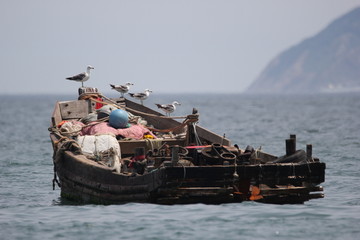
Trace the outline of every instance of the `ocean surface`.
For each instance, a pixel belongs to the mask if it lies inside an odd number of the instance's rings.
[[[191,113],[193,106],[200,111],[200,125],[231,139],[233,144],[237,143],[242,148],[251,145],[256,148],[262,146],[262,150],[277,155],[283,155],[285,151],[285,140],[291,134],[297,134],[297,148],[305,149],[306,144],[313,144],[313,155],[319,158],[327,164],[326,179],[323,185],[326,198],[312,200],[300,205],[278,205],[249,202],[230,204],[210,205],[198,204],[165,206],[161,205],[132,203],[119,205],[80,205],[60,199],[60,189],[52,190],[53,167],[52,162],[52,149],[49,136],[50,117],[55,101],[77,99],[77,95],[61,96],[0,96],[0,239],[188,239],[360,239],[360,94],[331,94],[287,96],[216,95],[212,94],[192,95],[158,95],[154,92],[144,104],[155,108],[154,103],[166,103],[176,100],[182,103],[173,115],[180,116]]]

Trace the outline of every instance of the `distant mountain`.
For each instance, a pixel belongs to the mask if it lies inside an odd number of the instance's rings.
[[[360,7],[334,21],[325,29],[313,37],[305,40],[299,44],[285,51],[272,60],[260,75],[249,87],[248,91],[256,93],[310,93],[338,91],[346,92],[349,91],[360,91]]]

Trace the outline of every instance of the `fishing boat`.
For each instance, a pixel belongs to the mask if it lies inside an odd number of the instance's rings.
[[[311,199],[324,197],[323,190],[320,184],[325,181],[325,163],[312,156],[312,144],[307,144],[305,150],[296,148],[296,135],[291,135],[285,141],[284,155],[276,156],[250,146],[242,149],[225,137],[209,131],[198,124],[200,115],[196,109],[186,116],[180,117],[170,117],[123,97],[117,98],[109,98],[103,95],[95,88],[81,87],[79,91],[78,99],[56,102],[51,118],[50,137],[53,148],[53,159],[54,169],[53,188],[60,187],[62,198],[84,203],[107,204],[115,204],[133,202],[143,202],[161,204],[182,204],[195,203],[216,204],[249,201],[282,204],[303,203]],[[87,131],[101,125],[109,127],[112,113],[119,109],[128,115],[126,126],[122,129],[113,128],[121,134],[102,133]],[[133,137],[131,130],[136,127],[143,130],[141,137]],[[101,109],[107,108],[111,110],[109,115],[102,114]]]

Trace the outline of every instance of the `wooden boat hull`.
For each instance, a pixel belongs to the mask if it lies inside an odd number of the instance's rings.
[[[54,111],[51,119],[50,136],[54,151],[54,188],[57,181],[61,189],[61,197],[79,202],[87,203],[108,204],[134,202],[143,202],[163,204],[173,204],[202,203],[215,204],[248,201],[255,201],[267,203],[302,203],[310,199],[323,197],[321,183],[325,181],[325,171],[326,165],[311,156],[310,145],[306,153],[302,151],[295,151],[296,147],[295,140],[288,141],[285,157],[278,157],[259,151],[242,151],[236,146],[231,146],[230,140],[209,131],[193,123],[197,121],[197,114],[188,115],[186,119],[192,123],[187,125],[168,118],[163,118],[161,114],[124,98],[109,102],[121,106],[133,114],[144,118],[151,125],[158,129],[171,129],[172,133],[181,135],[184,131],[186,137],[157,139],[161,146],[167,146],[168,151],[171,147],[186,148],[186,156],[178,156],[180,152],[167,155],[161,155],[162,149],[158,148],[156,154],[152,156],[148,155],[147,162],[151,157],[155,164],[147,166],[144,173],[139,173],[133,170],[120,173],[115,172],[110,168],[86,157],[72,135],[66,136],[60,131],[58,125],[63,121],[77,120],[94,111],[95,104],[89,99],[60,102],[55,105]],[[146,140],[117,140],[121,149],[121,154],[124,159],[134,157],[134,150],[141,148],[145,151],[150,151],[154,154],[156,150],[148,148]],[[192,164],[181,164],[181,159]]]
[[[56,164],[56,172],[60,179],[61,187],[61,196],[81,202],[92,203],[100,203],[104,204],[130,202],[149,202],[150,196],[150,192],[159,187],[159,182],[155,179],[161,179],[159,171],[150,174],[134,177],[127,176],[122,174],[118,174],[103,166],[102,166],[95,162],[90,162],[82,155],[75,155],[69,151],[65,151],[62,161]]]
[[[88,161],[83,155],[75,155],[69,151],[65,151],[61,161],[56,164],[56,172],[61,182],[61,197],[85,203],[110,204],[132,202],[144,202],[166,204],[202,203],[215,204],[237,202],[249,200],[252,193],[248,190],[251,184],[267,186],[261,190],[261,198],[256,201],[270,203],[301,203],[315,197],[311,194],[320,190],[315,186],[324,181],[325,163],[287,164],[249,165],[236,166],[238,177],[234,178],[235,166],[193,166],[189,167],[175,166],[164,166],[143,175],[127,175],[115,173],[95,162]],[[269,188],[268,186],[290,186],[294,187],[280,188]],[[244,190],[240,194],[235,190],[242,186]],[[305,187],[303,183],[312,183],[312,184]]]

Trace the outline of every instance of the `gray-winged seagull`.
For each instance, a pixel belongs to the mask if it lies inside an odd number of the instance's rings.
[[[129,93],[130,96],[139,100],[140,100],[142,105],[143,105],[143,100],[147,99],[149,95],[152,91],[148,89],[144,89],[146,90],[142,93]]]
[[[128,92],[129,90],[131,85],[135,85],[129,82],[126,83],[124,84],[126,85],[116,85],[110,84],[110,85],[112,88],[113,89],[121,93],[121,96],[124,97],[124,94]]]
[[[157,107],[162,110],[166,113],[166,115],[170,116],[170,113],[174,112],[176,109],[176,105],[182,105],[179,102],[175,101],[171,104],[156,104]]]
[[[75,81],[80,82],[82,83],[82,87],[83,87],[83,82],[87,81],[90,77],[90,70],[95,68],[89,65],[88,67],[87,65],[87,69],[86,72],[81,73],[73,76],[71,77],[66,78],[67,80],[71,80]]]

